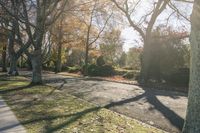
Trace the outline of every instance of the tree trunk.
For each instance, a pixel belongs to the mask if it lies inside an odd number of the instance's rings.
[[[62,58],[61,60],[62,56],[62,44],[61,41],[58,45],[58,51],[57,56],[56,67],[55,71],[56,73],[61,72],[62,68],[62,60],[61,62]]]
[[[41,60],[42,62],[41,50],[36,50],[38,51],[34,51],[34,52],[31,56],[32,71],[32,80],[31,84],[35,85],[42,84],[42,64]]]
[[[200,19],[200,2],[199,0],[195,0],[194,3],[193,12],[191,18],[191,34],[190,38],[191,44],[191,58],[190,77],[190,81],[188,99],[188,104],[186,118],[183,130],[183,133],[200,133],[200,23],[199,25]]]
[[[89,49],[88,44],[86,44],[86,47],[85,51],[86,49],[85,54],[85,61],[84,72],[84,76],[87,76],[88,74],[88,57]]]
[[[32,70],[31,57],[27,56],[27,62],[26,60],[27,65],[27,69],[30,70]]]
[[[23,68],[24,66],[23,54],[22,56],[21,54],[20,63],[20,67]]]
[[[2,72],[7,72],[7,68],[6,55],[7,46],[4,44],[3,46],[2,59]]]
[[[18,58],[16,52],[15,54],[14,45],[15,29],[13,28],[9,35],[8,47],[8,51],[10,60],[10,68],[8,74],[15,76],[19,75],[17,68],[17,62]]]
[[[141,63],[141,75],[140,73],[141,78],[141,82],[143,83],[147,83],[149,79],[150,63],[151,63],[150,60],[151,56],[150,54],[150,50],[149,46],[150,48],[150,43],[146,41],[144,43],[143,53]]]
[[[12,55],[11,57],[10,55],[10,68],[8,74],[15,76],[19,75],[17,68],[17,60],[18,60],[16,56]]]

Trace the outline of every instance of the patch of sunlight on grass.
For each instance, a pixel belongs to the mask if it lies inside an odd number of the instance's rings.
[[[29,82],[25,81],[3,81],[4,83],[5,84],[1,83],[0,90],[3,89],[11,88],[19,86],[25,86],[29,84]]]
[[[95,106],[74,96],[64,93],[52,87],[44,85],[45,86],[34,86],[19,90],[6,93],[2,95],[16,115],[21,123],[26,127],[28,133],[40,133],[38,132],[46,133],[50,133],[54,132],[61,133],[70,133],[74,132],[87,133],[162,133],[163,131],[147,125],[137,121],[114,112],[100,107]],[[27,85],[23,82],[19,82],[11,83],[13,82],[1,81],[6,82],[8,90],[10,86],[18,85],[23,86]]]
[[[27,78],[19,76],[10,76],[12,77],[8,76],[2,76],[4,77],[0,77],[0,82],[1,80],[0,85],[0,90],[5,89],[10,89],[14,87],[23,86],[30,84],[29,83],[27,79]]]

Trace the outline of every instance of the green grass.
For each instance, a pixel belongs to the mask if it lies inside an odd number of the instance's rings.
[[[14,112],[19,120],[26,128],[29,133],[50,133],[54,132],[61,133],[161,133],[162,131],[147,125],[114,112],[100,107],[95,106],[89,103],[71,95],[62,92],[52,87],[46,85],[40,86],[28,86],[29,82],[22,77],[10,78],[4,77],[0,77],[0,94],[8,104]]]

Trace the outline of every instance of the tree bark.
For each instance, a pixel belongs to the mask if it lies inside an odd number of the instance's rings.
[[[145,42],[144,40],[144,45],[142,57],[141,64],[141,82],[145,84],[148,82],[149,78],[149,74],[151,62],[150,61],[151,55],[150,51],[151,53],[150,49],[151,45],[150,42],[147,42],[151,39],[148,40],[148,38]]]
[[[32,71],[32,80],[31,84],[35,85],[42,84],[42,61],[41,50],[36,50],[31,56]]]
[[[84,76],[87,76],[88,74],[88,60],[89,48],[88,44],[86,44],[85,55],[85,63],[84,72]]]
[[[26,60],[27,65],[27,69],[29,70],[33,70],[32,69],[31,59],[30,56],[27,56],[27,62]]]
[[[23,55],[21,55],[20,62],[20,67],[23,68],[24,66],[24,62]]]
[[[8,47],[8,51],[10,60],[10,68],[8,74],[15,76],[19,75],[17,68],[17,61],[19,57],[19,55],[18,57],[14,49],[15,32],[15,28],[13,27],[9,35]]]
[[[18,76],[19,75],[17,67],[17,60],[16,56],[12,55],[11,57],[10,55],[10,68],[8,74],[15,76]]]
[[[200,2],[199,0],[195,0],[194,3],[193,10],[191,18],[191,34],[190,38],[191,46],[191,58],[190,77],[190,81],[188,99],[188,104],[186,118],[183,130],[182,132],[185,133],[200,133],[200,23],[199,25],[200,19]]]
[[[3,47],[2,58],[2,72],[7,72],[7,67],[6,56],[7,52],[6,54],[7,47],[4,43]]]
[[[124,13],[127,18],[127,19],[130,24],[130,26],[140,34],[144,42],[144,46],[143,57],[141,64],[142,68],[141,69],[140,79],[142,83],[144,83],[148,82],[149,78],[149,73],[150,69],[149,67],[151,62],[149,61],[151,60],[150,53],[147,48],[149,48],[151,43],[149,43],[151,37],[151,33],[154,25],[156,21],[158,16],[164,11],[167,5],[170,1],[171,0],[159,0],[155,3],[154,4],[154,9],[152,13],[151,14],[150,19],[147,25],[147,27],[145,31],[139,26],[141,24],[137,24],[134,20],[129,12],[129,6],[128,1],[124,1],[126,2],[124,3],[126,8],[125,8],[118,3],[117,4],[116,0],[112,0],[117,7]]]
[[[62,60],[61,62],[62,58],[61,60],[62,56],[62,45],[61,41],[58,45],[58,49],[57,53],[58,51],[57,55],[56,68],[56,72],[55,70],[56,73],[61,72],[62,68]]]

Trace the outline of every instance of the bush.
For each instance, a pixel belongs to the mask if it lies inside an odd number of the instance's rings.
[[[50,71],[54,71],[56,69],[53,67],[49,67],[43,66],[43,68],[42,66],[43,70]]]
[[[177,85],[186,86],[190,85],[189,84],[189,69],[187,68],[181,68],[183,69],[178,69],[178,70],[168,75],[166,75],[164,76],[166,81],[169,83]]]
[[[114,74],[114,70],[112,66],[108,65],[99,66],[94,64],[92,64],[88,66],[88,75],[91,76],[112,76]]]
[[[99,56],[96,61],[96,63],[98,66],[102,66],[106,64],[105,63],[103,56]]]
[[[103,65],[105,66],[102,66],[98,69],[100,69],[99,72],[100,72],[99,76],[110,76],[114,75],[114,70],[112,66],[108,65]]]
[[[129,72],[133,72],[135,70],[130,70],[118,68],[116,68],[115,71],[115,75],[121,75],[122,76]]]
[[[88,75],[91,76],[99,76],[99,67],[97,65],[93,64],[92,64],[88,66]]]
[[[123,69],[128,70],[134,70],[133,67],[129,66],[125,66],[127,67],[123,67]]]
[[[178,37],[182,33],[179,33],[170,27],[165,27],[161,26],[152,32],[151,45],[150,43],[151,47],[146,48],[146,51],[148,54],[147,62],[144,62],[148,64],[148,70],[147,74],[148,80],[154,80],[159,82],[163,79],[161,79],[163,73],[167,77],[167,81],[171,82],[175,84],[186,84],[187,82],[188,73],[182,72],[177,69],[185,68],[189,67],[190,53],[189,43],[184,41],[180,38]],[[143,61],[145,56],[146,56],[143,51],[142,55],[142,59]],[[168,37],[164,37],[163,39],[163,35]]]
[[[123,78],[129,79],[133,79],[138,80],[140,75],[140,72],[138,71],[133,71],[131,72],[127,72],[127,73],[123,75]]]
[[[79,66],[74,66],[72,67],[67,67],[67,71],[70,73],[76,73],[82,70],[81,69]]]

